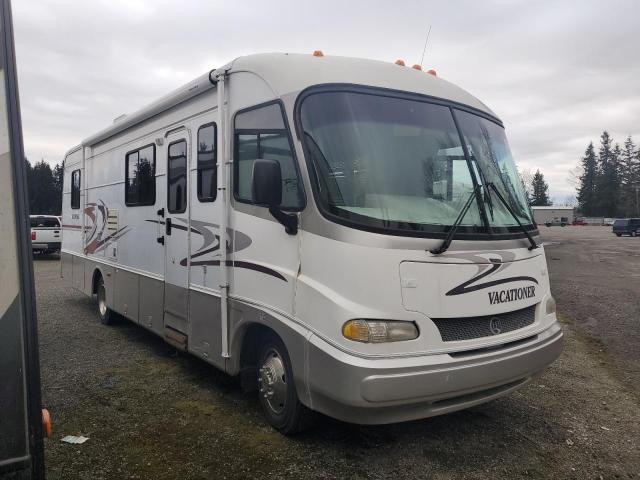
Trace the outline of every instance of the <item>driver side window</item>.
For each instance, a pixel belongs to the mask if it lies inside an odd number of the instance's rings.
[[[295,158],[293,154],[290,136],[285,123],[283,110],[279,103],[271,103],[266,105],[241,112],[236,115],[234,129],[234,196],[236,200],[245,203],[253,203],[251,192],[253,165],[256,159],[264,159],[275,160],[280,164],[283,188],[281,208],[288,210],[301,210],[304,205],[304,197]]]

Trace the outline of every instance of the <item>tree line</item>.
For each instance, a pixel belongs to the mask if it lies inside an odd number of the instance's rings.
[[[628,136],[622,147],[614,141],[608,132],[604,131],[600,137],[600,143],[597,154],[593,142],[589,143],[580,162],[580,173],[578,177],[577,192],[578,203],[580,212],[586,216],[618,217],[623,216],[640,216],[640,151],[634,143],[632,137]]]
[[[57,215],[61,215],[62,207],[63,167],[61,163],[56,165],[52,168],[48,163],[43,160],[37,162],[33,165],[25,158],[27,174],[27,183],[29,203],[29,212],[33,215],[42,214]]]

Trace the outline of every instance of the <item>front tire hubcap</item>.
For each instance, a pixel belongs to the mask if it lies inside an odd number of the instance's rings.
[[[259,391],[269,409],[276,414],[281,414],[285,408],[287,392],[287,384],[286,373],[283,362],[278,352],[270,349],[258,372]]]

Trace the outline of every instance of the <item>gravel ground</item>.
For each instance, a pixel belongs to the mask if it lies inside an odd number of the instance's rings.
[[[48,479],[207,479],[280,478],[303,479],[427,478],[438,479],[535,478],[640,478],[640,401],[636,391],[619,371],[619,360],[608,352],[611,339],[602,340],[586,331],[584,317],[562,317],[566,335],[565,353],[542,377],[517,393],[469,410],[425,420],[387,426],[361,427],[323,418],[314,430],[292,438],[282,437],[263,421],[256,398],[242,394],[236,382],[195,358],[175,351],[149,332],[125,320],[109,328],[98,323],[93,301],[67,287],[59,278],[59,259],[45,256],[35,260],[40,330],[43,400],[54,416],[54,436],[45,442]],[[555,270],[562,260],[549,261],[560,312],[581,314],[565,298],[564,287],[574,281],[577,267]],[[580,256],[592,241],[580,233],[574,237],[560,229],[575,245],[561,254],[564,240],[549,247],[550,256],[570,255]],[[91,438],[83,445],[69,445],[59,441],[66,434],[81,434]],[[596,296],[586,294],[580,302],[595,312],[601,307]],[[637,332],[637,297],[635,317],[619,324]],[[618,295],[621,303],[629,301],[622,289],[607,289],[607,295]],[[622,258],[632,254],[635,244],[622,239],[630,250]],[[601,278],[600,285],[612,284],[609,278]],[[556,232],[545,232],[545,238],[555,238]],[[611,247],[601,248],[608,256]]]
[[[611,227],[589,226],[577,227],[540,227],[543,237],[548,244],[546,248],[553,294],[558,302],[560,310],[575,320],[580,330],[601,343],[614,362],[616,376],[640,395],[640,238],[623,236],[619,238],[612,234]]]

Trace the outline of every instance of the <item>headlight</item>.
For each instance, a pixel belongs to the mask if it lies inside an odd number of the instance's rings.
[[[401,341],[414,339],[418,337],[418,331],[417,327],[413,322],[403,321],[392,321],[372,320],[356,319],[348,321],[343,325],[342,332],[345,338],[365,343],[379,343]]]
[[[547,299],[546,304],[546,314],[551,314],[556,312],[556,302],[554,298],[550,295]]]

